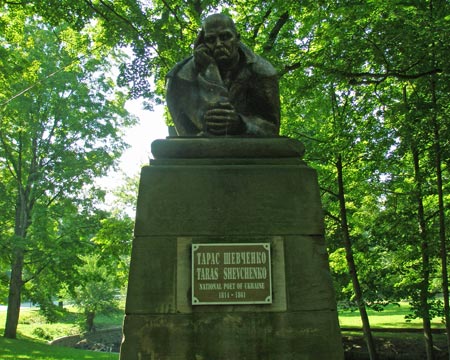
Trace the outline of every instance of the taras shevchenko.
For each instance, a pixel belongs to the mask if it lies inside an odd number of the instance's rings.
[[[276,72],[271,64],[253,52],[240,41],[240,36],[232,19],[224,14],[215,14],[206,18],[194,45],[194,54],[176,65],[167,76],[167,104],[177,132],[179,136],[222,136],[233,135],[266,137],[277,136],[279,132],[280,110],[278,79]]]

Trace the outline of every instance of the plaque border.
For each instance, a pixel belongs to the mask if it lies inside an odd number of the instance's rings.
[[[253,242],[240,243],[233,242],[225,243],[191,243],[191,290],[191,306],[206,305],[272,305],[272,296],[273,292],[272,279],[272,267],[271,246],[271,242],[259,242],[251,243]],[[206,246],[212,247],[216,246],[220,247],[229,246],[237,247],[242,245],[253,246],[262,246],[268,253],[269,290],[269,294],[264,300],[258,301],[228,301],[224,302],[220,301],[199,301],[194,292],[195,289],[194,284],[195,273],[194,270],[194,253],[199,247]]]

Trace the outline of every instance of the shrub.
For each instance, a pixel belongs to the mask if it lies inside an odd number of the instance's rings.
[[[53,340],[53,336],[52,336],[46,332],[43,328],[39,327],[37,327],[33,330],[32,334],[37,337],[41,339],[47,340],[48,341]]]

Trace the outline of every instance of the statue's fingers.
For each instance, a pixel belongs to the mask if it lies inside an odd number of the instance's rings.
[[[208,127],[207,130],[210,133],[216,135],[221,135],[226,133],[227,129],[227,127],[224,127],[222,123],[221,126],[215,127]]]
[[[224,123],[222,122],[211,121],[207,122],[207,124],[208,129],[209,128],[213,128],[215,129],[224,127]]]
[[[233,117],[235,114],[234,110],[218,108],[214,108],[209,110],[208,110],[205,115],[206,116],[218,116]]]
[[[229,117],[223,116],[213,116],[206,118],[206,124],[209,126],[225,126],[223,125],[229,123]]]
[[[219,102],[218,105],[221,109],[229,110],[233,110],[234,112],[234,107],[231,103],[227,101],[222,101],[224,102]]]

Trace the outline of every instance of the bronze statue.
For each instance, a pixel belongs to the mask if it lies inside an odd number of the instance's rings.
[[[194,54],[176,65],[167,76],[167,104],[177,132],[179,136],[223,136],[234,135],[267,137],[279,135],[280,105],[277,73],[272,65],[240,42],[240,36],[232,19],[224,14],[215,14],[206,18],[194,45]]]

